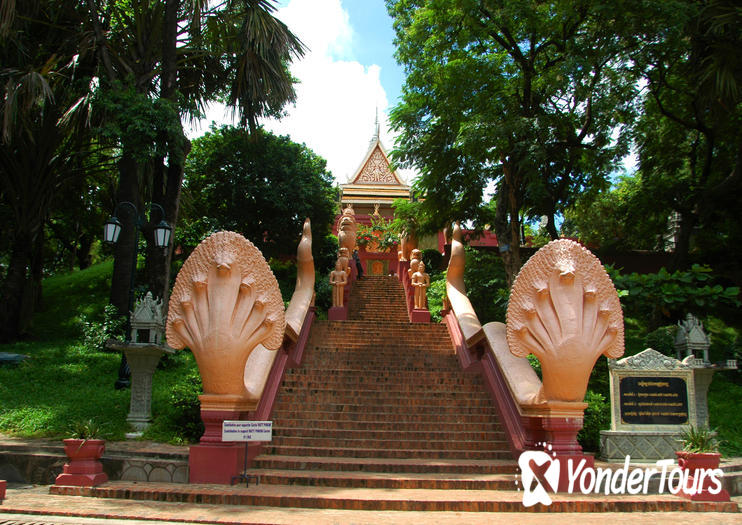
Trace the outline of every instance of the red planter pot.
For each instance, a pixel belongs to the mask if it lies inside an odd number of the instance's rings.
[[[105,449],[105,441],[98,439],[63,439],[65,452],[69,459],[68,463],[64,465],[62,473],[55,480],[55,485],[92,486],[99,485],[108,481],[108,477],[104,472],[100,461]]]
[[[719,468],[721,453],[697,453],[682,451],[677,451],[676,454],[680,468],[685,471],[690,471],[688,482],[688,486],[691,487],[695,485],[695,479],[700,475],[699,471],[709,471]],[[728,492],[722,488],[717,494],[710,493],[709,488],[716,488],[715,484],[710,480],[708,476],[704,476],[700,487],[697,493],[690,495],[682,491],[678,494],[688,499],[695,501],[719,501],[721,502],[730,501],[730,497]],[[720,484],[722,480],[717,478]]]

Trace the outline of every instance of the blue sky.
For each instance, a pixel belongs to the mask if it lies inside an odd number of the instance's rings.
[[[395,50],[393,42],[394,36],[392,25],[392,19],[388,16],[383,0],[344,0],[341,5],[348,11],[350,24],[358,38],[354,38],[352,48],[353,58],[363,64],[377,64],[381,66],[380,79],[391,105],[395,105],[398,101],[405,74],[393,57]]]
[[[381,126],[381,139],[388,151],[393,147],[394,138],[388,129],[388,111],[397,102],[403,81],[403,70],[396,63],[393,57],[394,51],[392,21],[387,13],[383,0],[281,0],[275,13],[309,48],[307,56],[291,65],[292,73],[298,80],[296,105],[287,109],[286,116],[279,121],[265,121],[265,127],[275,133],[287,134],[296,142],[304,143],[328,161],[328,166],[339,183],[344,183],[352,176],[365,155],[372,135],[377,109]],[[399,174],[409,181],[415,173],[403,170]],[[223,122],[223,117],[216,122]]]

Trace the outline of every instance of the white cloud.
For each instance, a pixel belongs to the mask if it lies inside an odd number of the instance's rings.
[[[279,9],[277,15],[310,48],[304,58],[292,65],[292,72],[300,82],[296,87],[297,99],[296,106],[287,108],[288,115],[279,121],[266,121],[266,128],[280,134],[289,134],[294,141],[302,142],[328,161],[328,166],[339,183],[344,183],[355,171],[367,150],[369,141],[373,133],[376,107],[383,121],[389,102],[380,81],[380,67],[376,65],[366,66],[352,60],[351,45],[355,36],[346,11],[342,7],[340,0],[292,0],[287,6]],[[382,139],[388,148],[391,144],[382,132]]]
[[[303,143],[328,161],[328,166],[338,183],[345,183],[363,159],[374,131],[374,124],[377,108],[381,126],[381,140],[389,151],[393,145],[393,137],[388,131],[388,99],[380,80],[380,67],[376,65],[364,65],[352,59],[352,46],[355,36],[347,12],[342,7],[340,0],[291,0],[287,5],[278,9],[276,15],[309,47],[306,55],[292,64],[291,72],[300,81],[296,86],[297,100],[295,105],[286,108],[287,116],[278,121],[270,119],[263,122],[267,129],[277,134],[288,135],[296,142]],[[206,122],[230,123],[222,106],[215,106],[207,112]],[[192,136],[199,136],[208,125],[202,125],[201,129],[192,132]],[[410,177],[406,170],[401,172],[403,177]]]

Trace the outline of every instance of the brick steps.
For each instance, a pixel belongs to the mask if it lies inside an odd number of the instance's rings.
[[[276,447],[298,447],[321,448],[355,449],[360,451],[365,449],[376,450],[382,449],[391,450],[401,449],[406,450],[420,449],[426,451],[433,451],[438,453],[442,450],[461,451],[468,451],[472,442],[463,440],[452,440],[448,439],[438,440],[430,438],[425,440],[415,439],[406,439],[402,436],[377,439],[369,437],[358,438],[312,437],[301,435],[293,435],[291,436],[274,436],[271,444]],[[478,439],[480,451],[500,451],[506,444],[505,440],[487,439]]]
[[[281,446],[268,443],[263,449],[265,454],[289,455],[334,458],[340,457],[351,458],[392,458],[403,459],[407,458],[424,459],[441,459],[445,458],[452,459],[508,459],[512,458],[510,451],[494,448],[490,450],[451,450],[450,448],[440,449],[403,449],[371,448],[342,448],[335,446],[316,447],[308,446]]]
[[[448,490],[512,490],[513,486],[512,475],[494,474],[469,475],[465,478],[444,473],[411,473],[403,474],[387,473],[316,471],[308,472],[291,470],[249,469],[248,474],[258,476],[261,484],[295,485],[329,487],[362,488]]]
[[[495,491],[513,489],[516,466],[509,451],[493,405],[479,377],[461,372],[445,325],[414,325],[409,323],[402,286],[394,279],[380,278],[355,282],[349,303],[349,321],[314,323],[303,366],[286,371],[273,413],[274,437],[255,460],[250,473],[261,477],[261,486],[290,487],[284,494],[295,494],[295,489],[376,490],[464,491],[468,490]],[[365,503],[355,499],[352,492],[345,498],[310,495],[293,503],[324,508],[378,508],[403,509],[407,503],[386,501],[382,491]],[[425,505],[432,508],[464,508],[468,505],[437,502]]]
[[[51,486],[50,493],[55,494],[112,498],[124,498],[149,501],[183,502],[205,504],[264,506],[379,511],[387,510],[410,511],[503,512],[690,512],[696,511],[737,512],[737,503],[695,503],[672,496],[610,496],[599,495],[581,496],[555,495],[550,506],[537,505],[527,508],[522,506],[522,493],[512,490],[450,490],[347,488],[293,485],[288,491],[285,485],[262,484],[248,487],[217,487],[205,485],[141,484],[126,482],[110,482],[98,487]]]
[[[261,477],[261,486],[289,487],[284,494],[295,494],[295,488],[349,490],[429,490],[433,492],[479,490],[486,492],[513,489],[516,469],[493,405],[479,377],[461,372],[445,325],[414,325],[409,322],[401,285],[391,278],[364,279],[354,285],[349,304],[349,321],[314,323],[303,366],[286,371],[273,413],[274,437],[255,460],[250,473]],[[373,502],[359,502],[351,496],[330,501],[323,496],[309,495],[295,504],[331,508],[403,508],[407,503],[385,501],[381,492]],[[468,505],[437,502],[426,505],[430,508],[464,508]]]
[[[303,408],[309,411],[324,410],[328,412],[346,412],[367,411],[371,403],[375,408],[389,415],[396,414],[405,414],[412,410],[421,413],[444,414],[473,414],[480,413],[497,414],[489,400],[476,399],[470,400],[460,398],[443,399],[411,398],[386,396],[380,399],[369,397],[350,398],[346,401],[340,396],[333,397],[328,400],[317,399],[313,396],[303,403]],[[285,410],[291,410],[295,408],[295,404],[290,401],[280,401],[275,408],[275,414],[279,414]]]
[[[493,459],[483,460],[449,459],[393,458],[369,458],[319,457],[272,455],[263,455],[256,458],[254,466],[262,469],[297,470],[309,472],[326,471],[353,472],[400,473],[414,473],[425,474],[436,473],[464,475],[507,474],[515,473],[516,467],[513,461],[508,459],[504,460]]]
[[[335,422],[371,422],[381,419],[388,418],[388,414],[383,412],[371,412],[365,411],[347,412],[307,411],[300,409],[282,412],[273,416],[274,422],[281,423],[287,419],[301,419],[318,421],[322,427],[332,428]],[[397,414],[395,421],[402,424],[429,423],[439,422],[444,423],[456,422],[465,423],[486,423],[493,424],[493,414],[479,414],[470,414],[465,417],[461,415],[457,416],[426,414]]]
[[[371,428],[363,429],[324,429],[313,427],[278,427],[274,425],[273,430],[274,441],[276,437],[289,436],[296,436],[312,438],[347,439],[359,439],[384,440],[393,439],[416,440],[430,440],[434,441],[459,439],[465,441],[479,440],[486,441],[502,441],[506,438],[504,432],[500,431],[423,431],[419,430],[401,431],[397,429],[379,430]]]
[[[337,420],[333,421],[331,427],[323,420],[316,420],[300,418],[292,418],[279,421],[275,419],[273,423],[274,433],[276,428],[293,428],[310,429],[321,432],[346,431],[390,431],[399,433],[404,432],[433,432],[437,431],[448,432],[454,432],[458,434],[469,432],[486,432],[491,431],[502,432],[499,426],[489,421],[477,423],[468,421],[459,423],[450,421],[401,423],[397,421],[360,419],[343,421]]]

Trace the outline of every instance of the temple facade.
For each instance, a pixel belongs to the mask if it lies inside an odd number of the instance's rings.
[[[410,200],[410,186],[405,184],[397,172],[392,168],[386,151],[381,142],[379,135],[379,124],[377,119],[374,135],[370,141],[369,148],[356,171],[346,184],[341,184],[341,197],[342,209],[350,205],[356,213],[356,220],[360,223],[369,224],[371,216],[379,216],[389,219],[393,218],[392,202],[397,198]]]
[[[394,217],[393,201],[402,198],[408,201],[411,197],[410,188],[393,168],[379,136],[380,126],[377,118],[374,134],[370,141],[368,150],[354,173],[345,184],[341,184],[341,209],[352,208],[355,214],[356,223],[363,225],[370,225],[374,219],[389,221]],[[387,275],[392,269],[391,262],[397,259],[397,250],[388,251],[380,250],[375,246],[370,245],[359,248],[359,255],[365,272],[369,275]],[[337,215],[334,232],[337,235],[341,215]]]

